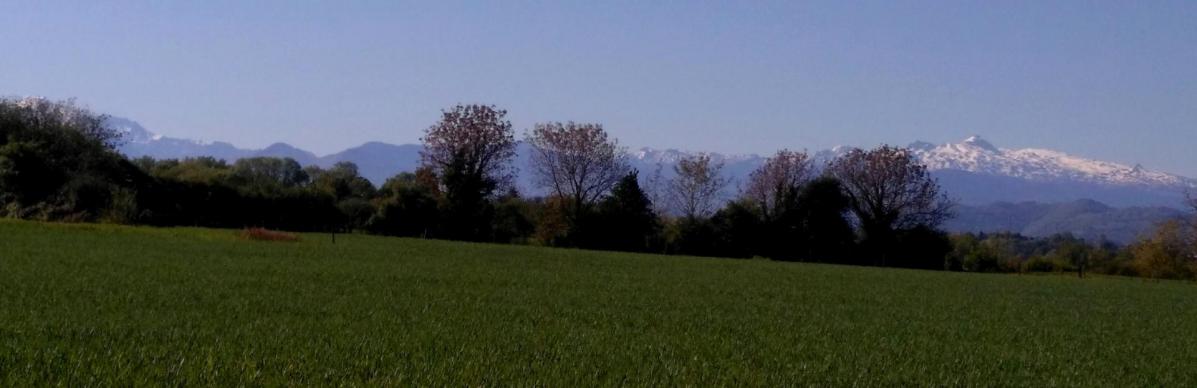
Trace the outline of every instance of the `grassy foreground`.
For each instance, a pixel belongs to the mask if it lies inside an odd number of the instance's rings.
[[[1197,284],[1113,278],[1079,279],[1062,276],[982,275],[753,261],[655,256],[343,235],[332,245],[327,235],[305,235],[299,243],[242,241],[230,230],[141,228],[0,221],[0,386],[38,385],[297,384],[357,383],[391,385],[714,385],[1033,385],[1192,386],[1197,384]]]

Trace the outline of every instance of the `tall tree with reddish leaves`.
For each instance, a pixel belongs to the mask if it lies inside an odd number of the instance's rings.
[[[493,208],[489,202],[493,194],[503,187],[509,184],[514,173],[510,163],[515,153],[514,133],[510,122],[505,119],[506,111],[488,105],[458,105],[444,112],[440,121],[427,129],[422,140],[424,148],[421,152],[422,165],[427,167],[439,177],[443,194],[442,209],[442,226],[445,236],[456,239],[471,240],[484,240],[489,238]]]
[[[748,181],[743,191],[742,196],[756,206],[765,220],[770,220],[777,217],[787,206],[788,199],[794,198],[804,185],[812,179],[814,168],[810,157],[804,152],[795,152],[784,148],[768,159],[759,167],[750,174]]]
[[[919,228],[936,228],[950,216],[951,201],[942,193],[939,184],[907,149],[888,146],[883,146],[870,150],[854,149],[834,160],[828,167],[828,173],[839,179],[850,202],[850,208],[861,229],[863,242],[884,265],[888,254],[893,250],[897,231]]]
[[[610,138],[600,124],[551,122],[537,124],[525,141],[532,147],[531,166],[537,183],[555,196],[562,198],[561,204],[567,205],[566,214],[571,222],[577,222],[584,211],[609,192],[629,171],[625,150],[619,146],[617,140]]]

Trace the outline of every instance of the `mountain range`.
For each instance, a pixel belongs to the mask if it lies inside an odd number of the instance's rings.
[[[1185,219],[1187,214],[1175,208],[1159,206],[1115,208],[1093,200],[1082,199],[1060,203],[1020,202],[998,202],[986,205],[958,205],[953,210],[954,215],[942,226],[947,230],[955,232],[988,232],[1009,231],[1032,237],[1044,237],[1065,233],[1091,241],[1105,240],[1121,244],[1126,244],[1142,237],[1161,221]]]
[[[955,231],[1015,231],[1034,236],[1066,231],[1085,237],[1105,236],[1116,241],[1126,241],[1160,220],[1177,217],[1186,190],[1197,189],[1197,180],[1181,176],[1118,163],[1090,159],[1046,149],[1009,149],[997,147],[978,136],[972,136],[960,142],[937,145],[925,142],[915,142],[906,146],[928,169],[958,206],[958,217],[947,226]],[[418,165],[421,145],[370,142],[332,154],[320,156],[284,143],[276,143],[261,149],[244,149],[225,142],[203,142],[156,135],[133,120],[115,117],[109,119],[109,126],[125,133],[125,143],[119,150],[130,157],[179,158],[209,156],[227,160],[261,156],[289,157],[304,165],[328,166],[343,161],[356,163],[362,176],[377,184],[400,172],[414,170]],[[638,148],[629,152],[629,162],[645,179],[659,171],[666,178],[672,173],[671,167],[676,161],[694,153],[673,149]],[[739,155],[705,153],[724,166],[723,171],[730,180],[733,192],[767,157],[753,154]],[[811,153],[817,164],[821,165],[852,149],[844,146]],[[543,194],[533,183],[529,174],[517,174],[516,186],[523,192],[532,195]],[[518,170],[527,171],[529,146],[519,143],[515,163]]]

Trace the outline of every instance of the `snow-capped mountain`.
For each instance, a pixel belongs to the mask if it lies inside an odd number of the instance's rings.
[[[138,123],[129,119],[117,117],[108,117],[105,123],[109,129],[113,129],[123,134],[122,140],[131,143],[147,143],[162,139],[162,136],[151,133]]]
[[[1029,201],[1058,203],[1086,199],[1096,200],[1114,206],[1158,206],[1177,207],[1182,204],[1185,191],[1197,189],[1197,181],[1186,177],[1147,169],[1143,167],[1090,159],[1052,150],[1030,148],[1026,149],[1008,149],[997,147],[975,135],[961,142],[934,146],[923,142],[910,145],[911,150],[928,168],[949,194],[963,204],[978,205],[1001,201]]]
[[[1090,198],[1114,206],[1180,206],[1185,190],[1197,188],[1197,180],[1135,166],[1084,158],[1057,151],[1041,149],[1008,149],[998,147],[974,135],[960,142],[937,145],[924,142],[911,143],[908,147],[941,183],[945,192],[962,204],[979,205],[1002,201],[1011,202],[1030,201],[1058,203]],[[328,166],[341,161],[355,162],[364,177],[378,184],[396,173],[413,170],[418,164],[420,145],[400,145],[372,142],[331,155],[319,156],[283,143],[276,143],[264,149],[242,149],[225,142],[202,142],[156,135],[129,119],[111,118],[108,124],[127,134],[121,151],[132,157],[177,158],[211,156],[228,160],[259,156],[290,157],[306,165]],[[642,178],[647,179],[658,171],[668,178],[676,161],[697,152],[645,147],[629,151],[630,164],[640,171]],[[731,182],[732,193],[766,158],[755,154],[737,155],[703,152],[724,165],[724,172]],[[831,160],[853,148],[841,146],[811,153],[813,158],[819,165]],[[528,148],[522,143],[517,149],[516,169],[528,172]],[[516,184],[524,193],[539,194],[528,174],[519,174]]]
[[[169,158],[181,158],[205,156],[211,156],[219,159],[232,160],[254,156],[256,151],[240,149],[227,142],[206,142],[194,140],[166,137],[151,132],[135,121],[119,117],[108,117],[106,123],[108,127],[123,133],[121,151],[131,157],[147,156],[160,159]]]
[[[1041,149],[1005,149],[996,147],[978,136],[972,136],[959,143],[952,143],[935,146],[922,142],[914,143],[909,147],[929,170],[955,170],[1025,179],[1032,181],[1071,181],[1122,186],[1132,185],[1191,187],[1197,186],[1197,181],[1176,175],[1148,170],[1139,165],[1133,166],[1078,157],[1057,151]]]
[[[754,154],[724,154],[709,152],[694,152],[682,151],[675,149],[669,149],[661,150],[648,147],[643,147],[630,152],[629,155],[632,159],[646,163],[652,163],[673,164],[685,157],[700,154],[704,154],[709,155],[714,162],[728,164],[759,161],[764,161],[761,156]]]
[[[960,142],[937,145],[926,142],[915,142],[907,146],[938,180],[948,194],[962,204],[979,205],[1002,201],[1013,202],[1029,201],[1059,203],[1091,198],[1115,206],[1161,206],[1176,207],[1180,205],[1185,191],[1197,188],[1197,180],[1173,174],[1150,170],[1138,165],[1134,166],[1085,158],[1053,150],[1039,149],[1007,149],[997,147],[978,136],[972,136]],[[742,181],[751,171],[764,162],[765,158],[757,155],[719,156],[715,154],[712,159],[725,162],[725,170],[734,183]],[[641,149],[631,155],[642,163],[661,163],[669,165],[689,153],[673,150]],[[812,159],[821,166],[854,148],[849,146],[838,146],[831,149],[813,152]]]

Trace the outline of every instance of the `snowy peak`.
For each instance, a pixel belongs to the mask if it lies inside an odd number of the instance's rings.
[[[1197,187],[1197,182],[1181,176],[1148,170],[1139,165],[1133,166],[1084,158],[1057,151],[1040,149],[999,149],[978,136],[972,136],[959,143],[951,143],[933,147],[912,147],[911,151],[931,170],[955,170],[1019,178],[1035,181],[1074,181],[1118,186],[1137,185],[1180,187]]]
[[[985,151],[992,152],[1001,152],[998,148],[994,146],[990,143],[983,139],[978,135],[973,135],[964,140],[961,144],[964,146],[977,148]]]
[[[959,142],[937,145],[919,140],[906,147],[932,172],[948,170],[1023,179],[1038,182],[1074,182],[1118,186],[1150,186],[1160,188],[1197,188],[1197,181],[1182,176],[1149,170],[1140,165],[1127,165],[1084,158],[1057,151],[1041,149],[1006,149],[997,147],[980,136],[974,135]],[[672,149],[660,150],[649,148],[642,148],[630,154],[633,158],[646,163],[658,163],[669,164],[694,153]],[[765,158],[758,155],[730,155],[710,154],[713,160],[730,163],[761,164]],[[812,157],[818,163],[825,163],[855,148],[846,146],[838,146],[828,150],[813,152]]]
[[[683,151],[675,149],[667,149],[661,150],[648,147],[643,147],[631,152],[630,156],[634,159],[648,163],[656,163],[671,164],[689,156],[700,155],[709,155],[714,162],[731,163],[749,162],[763,158],[755,154],[724,154],[709,152],[697,152]]]
[[[118,131],[122,134],[122,140],[126,142],[139,143],[147,143],[154,140],[160,139],[161,137],[150,132],[137,122],[128,119],[117,117],[107,117],[104,123],[108,128]]]

